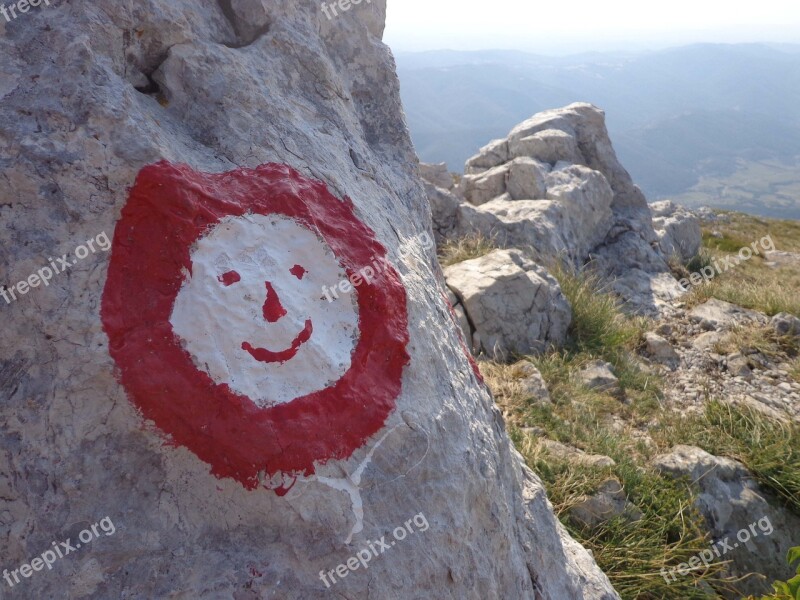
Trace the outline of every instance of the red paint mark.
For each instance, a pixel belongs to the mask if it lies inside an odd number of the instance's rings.
[[[301,281],[307,272],[308,271],[299,265],[295,265],[290,269],[290,273],[296,277]]]
[[[313,331],[311,319],[305,320],[305,326],[303,330],[293,341],[290,348],[283,351],[277,352],[270,351],[263,348],[254,348],[247,342],[242,343],[242,348],[250,354],[256,361],[267,363],[283,363],[293,358],[297,353],[301,345],[309,340]]]
[[[175,444],[184,446],[209,465],[214,476],[233,478],[250,490],[259,487],[259,481],[282,473],[291,476],[314,474],[316,464],[346,459],[384,426],[400,392],[402,373],[409,360],[406,292],[396,271],[388,264],[371,280],[356,288],[360,333],[348,371],[328,388],[264,409],[197,369],[169,323],[176,296],[184,282],[184,273],[191,270],[190,248],[224,217],[251,214],[288,216],[323,238],[350,277],[387,253],[372,231],[356,218],[351,200],[335,198],[323,183],[306,178],[287,165],[275,164],[217,174],[203,173],[164,161],[141,169],[116,228],[101,310],[102,325],[109,339],[109,352],[119,368],[119,378],[134,405]],[[276,492],[286,493],[291,486],[283,485]]]
[[[266,292],[266,298],[263,307],[263,315],[265,320],[270,323],[274,323],[287,314],[287,312],[282,305],[278,296],[270,282],[265,282]]]
[[[238,282],[241,280],[239,273],[233,270],[225,273],[219,276],[218,280],[226,286],[226,287]]]

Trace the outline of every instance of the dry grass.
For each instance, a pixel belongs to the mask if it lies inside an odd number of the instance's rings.
[[[743,325],[732,329],[722,340],[714,345],[713,350],[719,354],[728,354],[739,352],[746,355],[758,352],[773,359],[781,359],[785,356],[795,357],[800,351],[800,340],[795,337],[782,337],[777,335],[771,326],[749,325]]]
[[[700,304],[711,298],[715,298],[772,315],[782,312],[788,312],[800,316],[800,263],[773,268],[766,265],[762,255],[754,255],[750,260],[742,262],[715,276],[711,281],[694,287],[684,299],[689,306]],[[769,236],[777,251],[800,252],[800,222],[764,219],[736,213],[729,213],[731,222],[711,224],[703,229],[703,248],[697,260],[676,272],[685,277],[686,272],[698,272],[703,266],[717,264],[723,267],[725,257],[734,257],[740,250],[756,242],[760,253],[771,245],[764,239]]]
[[[454,264],[486,255],[497,247],[495,243],[490,239],[480,234],[472,234],[455,240],[446,241],[439,249],[439,261],[442,267],[450,266]]]

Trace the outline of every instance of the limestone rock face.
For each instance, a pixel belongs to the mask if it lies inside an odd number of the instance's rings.
[[[606,600],[619,598],[590,556],[559,525],[540,482],[512,448],[492,400],[472,370],[447,307],[445,288],[432,249],[422,246],[419,235],[430,232],[430,214],[401,109],[393,60],[382,40],[386,0],[363,1],[329,20],[312,0],[265,0],[199,3],[182,0],[145,0],[136,4],[97,0],[44,6],[2,26],[3,72],[0,81],[0,147],[3,181],[0,191],[0,269],[11,286],[91,240],[99,247],[52,280],[0,306],[6,343],[0,345],[0,539],[5,567],[16,568],[41,554],[54,541],[72,539],[108,515],[117,528],[20,583],[17,596],[35,598],[332,598],[520,598]],[[160,161],[182,166],[184,195],[200,197],[196,219],[169,213],[185,227],[203,229],[211,197],[235,208],[255,194],[227,195],[229,183],[270,162],[293,177],[282,180],[284,199],[326,191],[372,233],[396,271],[407,305],[408,358],[394,405],[380,429],[349,455],[332,456],[305,473],[262,471],[254,489],[212,474],[208,463],[137,412],[111,353],[127,348],[109,346],[100,310],[110,262],[141,249],[130,244],[127,230],[116,229],[141,169]],[[306,285],[314,275],[295,264],[271,290],[261,280],[252,313],[237,313],[218,301],[205,313],[238,327],[254,317],[254,332],[300,303],[274,300],[287,284]],[[546,276],[514,264],[526,288],[528,306],[560,305],[555,318],[530,319],[527,339],[556,339],[565,330],[569,311]],[[173,230],[146,245],[187,281],[201,273],[174,256]],[[243,401],[219,407],[231,437],[259,411]],[[155,211],[183,199],[152,180],[143,192]],[[152,382],[178,386],[170,366],[154,360],[143,339],[141,360],[153,360]],[[292,354],[288,344],[250,350],[260,363]],[[397,543],[359,567],[352,559],[383,540]],[[225,270],[211,280],[216,294],[236,283],[239,272]],[[190,185],[199,172],[218,174],[215,185]],[[362,381],[358,401],[370,404],[370,381]],[[161,288],[147,289],[149,301],[162,306]],[[188,365],[187,351],[175,343],[173,353]],[[312,289],[307,298],[321,302],[322,290]],[[515,314],[503,327],[519,327]],[[101,233],[114,241],[106,252]],[[507,299],[486,306],[508,307]]]
[[[445,269],[446,282],[461,302],[474,329],[479,334],[483,351],[492,357],[505,358],[511,353],[527,354],[544,352],[549,347],[563,345],[571,318],[571,310],[556,280],[545,270],[515,251],[497,249],[482,257],[462,262]]]
[[[771,589],[770,584],[775,579],[785,580],[793,575],[793,570],[773,557],[785,557],[789,548],[797,544],[797,535],[800,530],[800,519],[788,510],[769,502],[750,472],[740,463],[732,459],[714,456],[699,448],[688,446],[676,446],[671,453],[655,457],[654,466],[662,472],[678,477],[688,477],[699,492],[697,505],[707,524],[711,540],[720,541],[727,540],[730,550],[723,545],[717,548],[725,554],[719,560],[732,561],[727,570],[731,576],[744,576],[749,573],[765,574],[766,580],[751,577],[740,584],[742,593],[758,595]]]

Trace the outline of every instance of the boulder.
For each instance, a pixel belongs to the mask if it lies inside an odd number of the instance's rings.
[[[391,52],[382,42],[387,1],[361,2],[329,19],[316,1],[238,0],[221,2],[98,0],[38,8],[3,26],[4,63],[0,99],[3,181],[0,191],[0,269],[21,294],[2,306],[4,334],[21,342],[0,345],[0,541],[5,569],[27,564],[56,542],[89,538],[91,542],[6,591],[19,598],[469,598],[618,599],[606,576],[558,522],[541,483],[513,448],[492,399],[465,353],[448,308],[434,250],[418,241],[430,228],[430,211],[405,122]],[[68,271],[33,289],[15,286],[65,253]],[[542,303],[558,303],[549,280],[540,275]],[[325,299],[320,282],[341,291],[336,302]],[[542,339],[563,327],[542,318]],[[349,379],[342,374],[359,347]],[[261,397],[263,383],[276,395]],[[369,265],[375,279],[358,273]]]
[[[503,195],[506,191],[506,181],[508,176],[510,165],[504,164],[487,170],[475,175],[464,175],[461,182],[460,188],[466,200],[471,204],[475,206],[479,206]]]
[[[498,139],[491,142],[479,150],[478,154],[468,159],[465,165],[465,175],[474,175],[503,164],[509,160],[508,142],[504,139]]]
[[[690,321],[698,324],[704,329],[709,331],[726,330],[736,326],[752,323],[756,324],[765,325],[768,321],[764,314],[737,306],[733,304],[713,298],[706,302],[691,309],[688,314]]]
[[[528,260],[520,251],[497,249],[482,257],[462,262],[443,269],[447,284],[458,298],[481,341],[482,350],[491,357],[504,359],[513,354],[541,353],[550,348],[562,346],[566,338],[566,332],[571,320],[571,309],[556,280],[545,269]]]
[[[667,200],[650,204],[650,208],[653,214],[653,226],[659,238],[659,244],[662,251],[667,257],[676,256],[680,262],[685,262],[697,255],[702,244],[702,237],[699,219],[689,210],[670,201]]]
[[[513,159],[509,164],[509,170],[506,185],[506,189],[512,200],[531,199],[541,199],[546,197],[546,190],[545,175],[549,172],[549,167],[538,160],[527,157]]]
[[[420,175],[424,181],[432,185],[445,190],[453,190],[455,186],[453,178],[447,167],[446,163],[431,164],[423,163],[419,163]]]
[[[726,568],[727,574],[733,577],[743,577],[752,573],[764,575],[766,577],[751,577],[737,583],[740,593],[730,597],[740,598],[742,594],[760,595],[771,589],[770,584],[774,579],[787,580],[794,572],[782,561],[774,557],[785,557],[790,547],[797,545],[800,528],[800,518],[764,492],[744,465],[733,459],[714,456],[699,448],[688,446],[677,446],[669,453],[655,457],[653,463],[657,470],[674,477],[688,477],[697,492],[697,507],[705,519],[710,541],[720,542],[727,541],[728,545],[714,544],[723,556],[712,560],[731,561]]]

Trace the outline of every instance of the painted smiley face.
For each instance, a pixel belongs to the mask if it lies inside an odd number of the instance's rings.
[[[344,295],[332,303],[322,293],[323,287],[332,288],[348,276],[327,244],[309,229],[286,216],[251,214],[224,218],[194,245],[191,254],[191,271],[178,293],[170,319],[172,327],[197,368],[207,373],[215,382],[251,399],[259,407],[281,404],[326,388],[343,376],[351,366],[352,353],[358,342],[358,307],[351,295]]]

